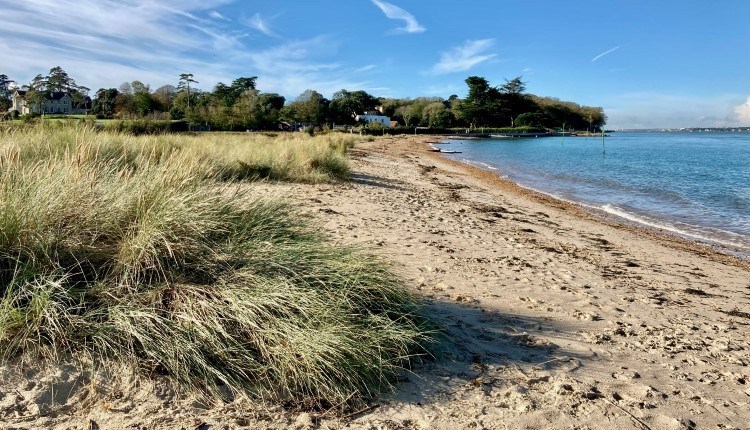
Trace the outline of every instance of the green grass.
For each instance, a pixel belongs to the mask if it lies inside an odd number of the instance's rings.
[[[272,152],[286,161],[271,171],[290,171],[296,142],[263,141],[258,155],[250,156],[241,149],[255,146],[242,136],[189,139],[183,136],[135,137],[94,132],[85,128],[45,128],[0,134],[0,355],[5,362],[36,364],[42,361],[57,363],[75,357],[93,368],[114,368],[127,363],[140,377],[165,374],[190,391],[216,396],[223,392],[243,393],[266,400],[321,407],[350,404],[375,395],[390,386],[397,371],[425,352],[431,332],[419,302],[381,260],[358,249],[329,243],[293,208],[281,202],[253,199],[252,184],[239,186],[225,180],[236,156],[273,164]],[[349,141],[321,141],[323,147],[347,146]]]

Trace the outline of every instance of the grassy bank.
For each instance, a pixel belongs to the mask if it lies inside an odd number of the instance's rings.
[[[142,164],[152,164],[167,160],[179,159],[185,170],[196,168],[206,175],[226,180],[266,178],[298,182],[330,182],[349,178],[349,167],[345,152],[361,137],[341,134],[334,134],[312,137],[300,134],[286,134],[275,137],[257,134],[225,133],[132,135],[127,133],[103,131],[82,125],[44,124],[30,127],[12,128],[0,132],[0,147],[17,152],[16,156],[25,164],[74,156],[85,162],[92,160],[113,162],[116,169],[136,168]]]
[[[367,397],[388,386],[396,371],[420,353],[428,339],[426,320],[420,316],[420,305],[380,260],[357,249],[332,245],[306,225],[295,209],[283,203],[252,199],[252,186],[234,187],[225,180],[264,176],[306,181],[328,180],[339,177],[315,157],[342,157],[348,141],[249,140],[243,136],[128,136],[96,132],[86,128],[33,129],[0,135],[0,353],[5,362],[57,362],[75,357],[96,368],[128,364],[140,375],[166,374],[193,391],[216,394],[226,389],[271,400],[330,406]],[[310,145],[311,149],[301,151],[293,146]]]

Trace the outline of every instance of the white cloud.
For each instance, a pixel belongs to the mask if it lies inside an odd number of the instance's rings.
[[[462,91],[465,92],[465,88],[459,85],[457,85],[450,83],[452,84],[439,84],[429,85],[421,88],[420,91],[421,94],[436,96],[447,98],[451,95],[456,94],[460,94]]]
[[[452,48],[448,51],[441,54],[441,60],[433,66],[432,72],[436,74],[442,74],[467,71],[478,64],[491,59],[497,55],[495,54],[484,53],[494,45],[494,39],[481,39],[479,40],[472,40],[466,41],[463,45]]]
[[[271,29],[268,20],[264,20],[258,12],[246,22],[248,26],[270,37],[278,37]]]
[[[259,76],[258,85],[263,91],[280,93],[288,98],[293,98],[308,89],[314,89],[329,97],[335,92],[341,89],[360,89],[369,90],[371,83],[351,74],[351,69],[337,62],[328,62],[310,59],[325,57],[336,52],[337,44],[334,39],[324,36],[319,36],[308,40],[288,42],[259,51],[239,52],[230,60],[237,64],[247,64]]]
[[[405,26],[400,28],[394,29],[395,32],[404,33],[420,33],[426,31],[426,29],[420,25],[412,14],[401,8],[393,4],[380,0],[371,0],[389,19],[402,20],[405,22]]]
[[[363,66],[358,68],[353,71],[356,73],[360,73],[372,70],[376,68],[376,65],[372,64],[368,64],[370,65]]]
[[[219,20],[230,21],[230,20],[217,11],[210,11],[209,14],[210,17]]]
[[[736,115],[739,124],[745,126],[750,126],[750,95],[743,104],[734,107],[734,112]]]
[[[37,0],[22,3],[0,0],[0,61],[5,73],[26,84],[35,74],[47,72],[51,67],[60,65],[81,84],[95,89],[101,87],[116,87],[119,83],[136,79],[151,83],[153,87],[176,81],[180,73],[201,70],[205,76],[214,79],[227,74],[227,67],[218,62],[206,64],[198,59],[210,55],[223,48],[238,49],[242,35],[217,28],[207,19],[201,19],[196,15],[226,3],[226,0],[189,0],[180,3],[180,10],[174,9],[169,1],[133,0],[126,3],[113,0],[79,0],[73,9],[68,3],[51,0]]]
[[[592,58],[591,62],[595,62],[601,58],[621,48],[622,45],[620,45],[606,51],[599,54]]]

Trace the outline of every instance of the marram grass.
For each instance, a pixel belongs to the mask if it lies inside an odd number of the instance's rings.
[[[0,129],[0,157],[15,157],[26,163],[73,156],[81,163],[91,159],[99,161],[113,161],[118,168],[133,168],[143,163],[152,164],[177,158],[187,167],[198,163],[203,174],[227,180],[262,179],[266,178],[298,182],[329,182],[347,179],[350,171],[345,151],[362,137],[337,133],[312,137],[299,133],[270,137],[260,134],[238,133],[213,133],[196,135],[182,134],[164,134],[135,136],[122,133],[99,131],[93,128],[80,125],[43,124],[32,127]]]
[[[212,155],[211,151],[227,141],[182,144],[179,136],[133,137],[92,132],[86,129],[61,129],[42,133],[36,130],[1,135],[0,146],[0,355],[5,362],[58,362],[75,357],[98,368],[128,364],[141,376],[164,374],[192,391],[206,394],[243,393],[266,400],[311,405],[338,405],[366,398],[389,386],[396,372],[424,352],[431,335],[419,303],[381,260],[354,248],[331,244],[305,224],[294,209],[283,203],[252,198],[252,186],[235,187],[219,180],[228,176],[219,166],[243,155],[240,140],[231,143],[233,150]],[[269,164],[276,160],[270,155],[276,148],[290,158],[288,147],[267,141],[263,150]]]

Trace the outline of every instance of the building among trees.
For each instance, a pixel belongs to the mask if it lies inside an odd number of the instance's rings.
[[[11,110],[17,111],[21,114],[28,114],[32,113],[41,114],[81,114],[85,113],[86,109],[74,109],[73,105],[73,101],[70,95],[66,92],[52,92],[47,94],[37,102],[33,102],[27,99],[27,91],[23,90],[16,90],[13,94]]]
[[[365,122],[369,124],[375,123],[380,124],[387,128],[391,128],[391,122],[390,117],[383,115],[377,111],[368,111],[363,114],[356,115],[354,119],[358,122]]]

